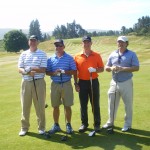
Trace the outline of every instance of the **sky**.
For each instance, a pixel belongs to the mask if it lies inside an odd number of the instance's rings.
[[[28,28],[32,20],[38,19],[40,26],[41,32],[53,31],[57,26],[66,25],[68,23],[72,23],[75,19],[76,24],[80,24],[83,29],[88,29],[111,30],[120,30],[123,25],[127,28],[133,27],[133,25],[139,21],[137,20],[143,16],[150,16],[150,0],[1,0],[0,5],[0,28],[30,29]]]

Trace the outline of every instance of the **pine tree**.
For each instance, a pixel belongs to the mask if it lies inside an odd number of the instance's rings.
[[[40,25],[38,20],[37,19],[34,21],[35,20],[31,21],[29,29],[29,36],[34,35],[36,35],[38,37],[39,41],[42,41],[43,40],[42,35],[40,28]]]

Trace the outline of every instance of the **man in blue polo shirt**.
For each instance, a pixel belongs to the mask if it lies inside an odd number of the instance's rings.
[[[122,97],[125,107],[125,121],[122,131],[125,132],[131,129],[132,121],[132,117],[133,97],[133,84],[132,79],[133,73],[131,72],[138,71],[139,69],[139,62],[135,52],[132,51],[127,49],[128,43],[129,45],[128,40],[126,36],[119,36],[117,40],[118,50],[115,51],[111,53],[109,57],[105,67],[106,71],[111,72],[112,70],[112,78],[108,92],[108,102],[109,118],[107,122],[103,127],[104,128],[108,128],[114,125],[114,120],[116,116],[117,111],[120,99]]]
[[[71,107],[73,104],[73,90],[71,82],[71,78],[76,72],[76,65],[74,60],[73,57],[68,54],[64,51],[65,47],[64,43],[62,39],[57,39],[54,43],[56,50],[55,54],[49,58],[47,62],[47,66],[46,75],[51,76],[52,81],[51,86],[51,104],[53,108],[53,114],[54,124],[50,131],[49,131],[51,134],[57,132],[61,130],[59,124],[59,118],[60,112],[59,107],[63,102],[64,107],[66,124],[66,132],[69,134],[73,133],[73,130],[71,124],[71,118],[72,112]]]

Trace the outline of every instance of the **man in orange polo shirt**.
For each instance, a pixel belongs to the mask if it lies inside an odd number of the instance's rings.
[[[82,39],[83,47],[83,51],[75,56],[75,60],[77,67],[77,75],[74,76],[75,84],[75,88],[78,93],[79,91],[80,106],[81,116],[81,120],[82,124],[79,129],[79,132],[85,132],[89,124],[88,123],[88,115],[87,110],[88,100],[90,97],[90,101],[92,108],[94,119],[94,129],[95,131],[99,131],[100,129],[101,120],[100,111],[100,102],[99,104],[100,97],[100,93],[98,77],[98,73],[103,72],[104,70],[104,64],[100,55],[100,54],[97,53],[91,50],[92,42],[91,37],[87,36],[84,36]]]

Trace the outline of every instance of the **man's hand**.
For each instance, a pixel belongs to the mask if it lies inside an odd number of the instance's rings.
[[[26,70],[24,71],[28,73],[32,70],[31,67],[27,67],[23,70]]]
[[[65,70],[61,69],[57,69],[54,73],[54,75],[60,76],[60,74],[64,74],[65,72]]]
[[[113,72],[117,73],[123,70],[124,69],[120,66],[112,66],[111,69],[111,71],[115,71]]]
[[[23,69],[22,72],[23,75],[28,75],[31,71],[31,67],[27,67]]]
[[[88,69],[90,73],[95,72],[96,72],[96,68],[90,67]]]
[[[65,70],[61,69],[60,68],[60,73],[65,74]]]

